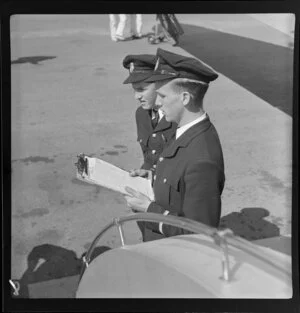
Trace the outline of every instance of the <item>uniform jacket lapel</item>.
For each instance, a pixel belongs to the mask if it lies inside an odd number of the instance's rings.
[[[197,136],[208,129],[211,125],[211,123],[209,117],[207,117],[202,121],[194,125],[180,136],[177,140],[175,140],[162,152],[162,156],[165,157],[173,157],[176,153],[179,147],[186,147],[193,139],[193,138]]]
[[[139,120],[141,121],[140,126],[144,130],[143,133],[152,134],[150,133],[162,131],[168,129],[172,127],[172,123],[171,122],[167,122],[164,116],[162,118],[158,123],[155,129],[153,130],[151,122],[151,117],[148,111],[146,110],[141,110],[139,114]]]
[[[141,109],[140,111],[139,109],[138,121],[139,125],[138,130],[139,134],[137,135],[144,140],[147,140],[150,135],[153,131],[152,125],[151,122],[151,118],[148,111],[143,109]]]
[[[169,128],[173,125],[172,124],[171,122],[167,122],[164,116],[163,116],[161,120],[158,123],[155,129],[154,128],[154,132],[156,132],[164,130]]]

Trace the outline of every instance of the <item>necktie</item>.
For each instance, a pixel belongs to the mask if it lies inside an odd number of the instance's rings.
[[[154,130],[157,125],[159,120],[159,115],[158,110],[152,110],[152,112],[151,123]]]

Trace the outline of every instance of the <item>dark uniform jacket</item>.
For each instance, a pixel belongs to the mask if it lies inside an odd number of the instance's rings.
[[[177,128],[177,124],[166,121],[164,117],[160,120],[154,130],[151,123],[151,117],[148,110],[139,107],[136,111],[137,139],[140,143],[144,159],[144,161],[141,167],[142,169],[151,170],[154,176],[159,157],[165,146],[169,144],[170,140],[174,135]],[[144,240],[145,222],[137,222],[138,226],[141,231]]]
[[[222,150],[218,135],[215,128],[208,117],[206,119],[194,125],[180,136],[178,139],[170,143],[160,156],[156,171],[156,175],[153,186],[155,197],[155,201],[150,204],[147,212],[158,213],[162,214],[167,210],[173,215],[184,217],[201,222],[213,227],[217,227],[219,223],[221,210],[221,196],[223,189],[225,180],[223,156]],[[144,241],[152,240],[188,233],[182,229],[163,224],[162,229],[164,236],[159,231],[159,225],[156,223],[145,222],[145,228],[143,236]]]
[[[155,129],[152,128],[151,117],[148,110],[144,110],[143,108],[139,107],[136,111],[137,139],[140,143],[144,158],[144,162],[141,168],[143,169],[155,171],[156,164],[160,155],[164,148],[169,142],[172,136],[175,134],[177,126],[175,123],[167,122],[164,117],[160,120]]]

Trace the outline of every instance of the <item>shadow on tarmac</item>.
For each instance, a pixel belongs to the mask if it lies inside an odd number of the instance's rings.
[[[222,32],[197,26],[182,24],[184,35],[180,37],[179,46],[180,47],[209,65],[219,72],[278,109],[291,116],[293,112],[292,100],[293,90],[293,50],[288,47],[284,47],[261,41]]]
[[[47,60],[56,58],[56,56],[31,56],[29,57],[21,57],[13,61],[11,61],[11,64],[18,64],[29,63],[35,65],[39,65],[39,62]]]
[[[276,225],[268,221],[264,220],[264,218],[270,215],[269,211],[263,208],[245,208],[238,212],[233,212],[227,215],[222,217],[220,222],[219,229],[230,228],[235,234],[250,241],[255,240],[273,237],[280,236],[280,228]]]
[[[20,280],[13,280],[19,282],[20,286],[19,294],[18,298],[30,298],[30,290],[28,285],[72,276],[79,275],[82,267],[82,257],[78,259],[74,251],[50,244],[45,244],[34,247],[27,257],[27,263],[28,267],[22,276]],[[99,255],[110,249],[108,246],[99,246],[94,249],[91,259],[92,260]],[[43,260],[43,264],[39,264],[41,259]]]

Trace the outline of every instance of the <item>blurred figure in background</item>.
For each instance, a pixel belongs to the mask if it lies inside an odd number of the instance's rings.
[[[131,17],[130,20],[131,24],[130,29],[130,35],[132,39],[137,39],[142,37],[142,14],[131,14],[130,17]]]
[[[184,32],[182,28],[175,15],[176,14],[157,14],[156,17],[155,34],[148,37],[148,42],[151,44],[157,44],[161,42],[166,40],[170,41],[171,37],[174,41],[173,46],[177,46],[179,43],[179,37],[184,34]],[[159,30],[161,25],[162,31]]]
[[[140,14],[109,14],[110,22],[110,27],[111,39],[114,41],[123,41],[129,39],[137,39],[142,37],[142,15]],[[128,18],[130,19],[130,26],[129,37],[125,38],[125,30]],[[119,22],[118,20],[119,17]]]

